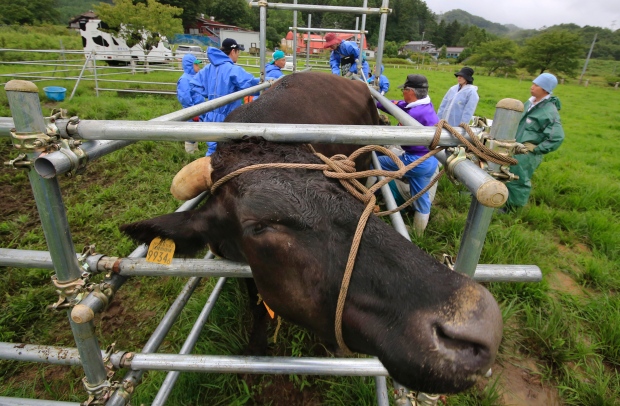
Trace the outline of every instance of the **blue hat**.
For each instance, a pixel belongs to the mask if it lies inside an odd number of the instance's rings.
[[[268,63],[272,64],[276,61],[285,57],[285,53],[281,50],[277,50],[272,54],[272,58],[274,58]]]
[[[533,83],[537,85],[547,92],[547,93],[551,94],[557,85],[558,81],[556,77],[552,74],[548,73],[543,73],[533,80]]]

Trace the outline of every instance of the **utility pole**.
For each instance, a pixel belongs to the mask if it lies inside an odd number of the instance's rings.
[[[586,71],[589,60],[595,43],[597,37],[597,33],[595,33],[595,35],[588,53],[582,72],[579,79],[579,84],[581,84],[582,80],[583,77]]]
[[[424,51],[423,52],[424,45],[424,39],[425,31],[423,31],[422,39],[421,50],[422,54]],[[422,67],[424,64],[424,59],[425,57],[423,53],[422,58]]]

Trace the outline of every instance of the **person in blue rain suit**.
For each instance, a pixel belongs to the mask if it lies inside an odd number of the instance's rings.
[[[366,80],[369,76],[369,65],[361,53],[357,44],[352,41],[343,41],[333,33],[327,33],[324,38],[325,40],[324,49],[328,48],[332,50],[330,57],[330,65],[333,74],[340,75],[350,76],[350,74],[358,74],[357,60],[362,64],[362,71]],[[346,71],[346,67],[348,67],[348,71]]]
[[[265,70],[266,72],[265,80],[275,80],[280,78],[284,76],[284,74],[281,70],[286,64],[285,54],[282,50],[278,50],[273,53],[272,58],[273,58],[267,65]]]
[[[383,95],[384,95],[389,91],[390,83],[388,79],[385,75],[383,75],[384,68],[383,64],[381,67],[379,79],[379,89],[378,89],[382,96]],[[374,84],[375,78],[374,73],[368,80],[369,85],[370,84]]]
[[[177,98],[184,109],[201,103],[205,101],[203,96],[196,94],[192,96],[190,86],[190,81],[200,69],[202,61],[198,59],[192,54],[185,54],[182,60],[182,68],[184,72],[177,82]],[[192,153],[198,151],[198,144],[193,141],[185,141],[185,149],[187,153]],[[188,121],[199,122],[199,117],[197,116]]]
[[[192,95],[197,94],[211,100],[258,85],[260,80],[252,75],[236,64],[242,47],[233,39],[227,38],[222,41],[220,49],[209,47],[207,51],[207,56],[210,62],[191,79],[190,84]],[[201,115],[201,122],[223,122],[227,115],[243,103],[240,99]],[[217,142],[207,142],[208,148],[206,156],[213,154],[217,147]]]

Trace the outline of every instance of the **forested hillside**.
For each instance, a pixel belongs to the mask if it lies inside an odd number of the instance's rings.
[[[464,25],[474,25],[485,30],[489,33],[502,36],[514,31],[518,31],[522,29],[514,25],[503,25],[489,21],[481,17],[475,16],[461,9],[455,9],[442,14],[438,16],[438,20],[445,20],[449,23],[456,21]]]

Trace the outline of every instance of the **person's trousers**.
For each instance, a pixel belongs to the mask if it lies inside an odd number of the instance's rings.
[[[402,179],[409,182],[409,184],[412,197],[417,194],[429,184],[433,176],[438,165],[438,160],[434,157],[430,157],[414,168],[408,171]],[[423,214],[430,214],[431,203],[428,191],[412,203],[415,210]],[[392,171],[398,170],[397,165],[388,156],[382,155],[377,157],[381,165],[382,169]],[[405,166],[419,159],[422,155],[417,155],[405,153],[399,157],[399,158]]]

